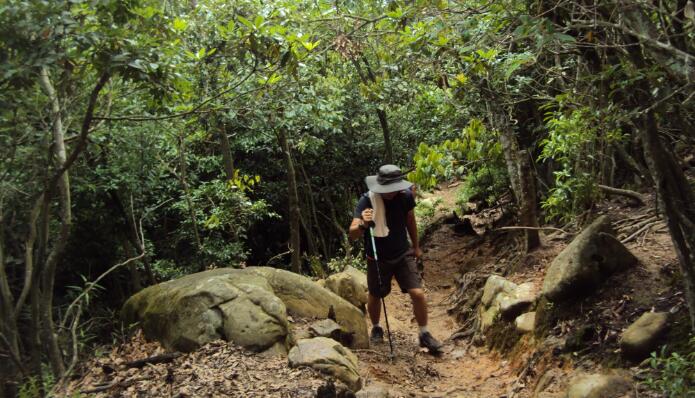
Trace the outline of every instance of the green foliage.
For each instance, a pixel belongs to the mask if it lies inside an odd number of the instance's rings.
[[[433,199],[427,199],[419,200],[416,205],[415,209],[415,213],[418,226],[418,234],[420,234],[420,239],[427,226],[431,224],[434,220],[434,218],[438,209],[442,204],[443,200],[438,197]]]
[[[42,391],[50,391],[53,387],[55,383],[55,378],[48,365],[42,363],[42,372],[41,377],[35,376],[30,376],[20,385],[18,393],[18,398],[35,398],[43,396]]]
[[[546,212],[546,219],[568,221],[581,212],[591,207],[598,197],[597,173],[603,160],[597,157],[598,149],[602,142],[606,145],[619,141],[622,136],[621,131],[615,125],[614,115],[607,114],[610,110],[597,110],[586,107],[578,107],[570,102],[570,95],[565,94],[556,96],[556,100],[541,107],[546,110],[545,124],[549,135],[539,143],[542,150],[539,160],[552,160],[560,165],[560,170],[554,172],[555,182],[541,206]]]
[[[501,196],[509,191],[509,182],[507,173],[505,168],[500,162],[482,165],[467,176],[456,192],[456,205],[461,209],[465,209],[468,202],[480,200],[489,206],[494,204]]]
[[[466,127],[462,130],[460,138],[445,141],[437,145],[420,144],[414,157],[415,169],[408,175],[408,179],[424,190],[429,190],[435,187],[441,181],[465,175],[471,168],[475,169],[481,163],[487,161],[493,161],[501,158],[501,147],[494,132],[486,129],[483,123],[477,119],[472,119]]]
[[[363,251],[360,250],[356,255],[352,254],[352,251],[348,249],[347,254],[340,256],[335,257],[329,260],[326,266],[330,273],[342,272],[346,267],[350,266],[359,270],[366,272],[367,263],[366,262]]]
[[[240,262],[246,259],[247,253],[244,247],[244,243],[247,238],[247,231],[251,224],[269,217],[277,217],[264,200],[252,200],[243,192],[249,190],[260,178],[239,177],[238,172],[235,179],[229,181],[215,180],[202,183],[190,191],[190,197],[194,210],[196,222],[200,229],[207,232],[202,240],[202,252],[204,264],[216,266],[229,266]],[[191,220],[187,216],[189,212],[187,200],[183,196],[171,207],[179,211],[182,218],[186,217],[179,231],[179,240],[190,242],[193,237],[190,235],[191,227]]]
[[[650,365],[656,374],[646,380],[645,384],[652,389],[657,391],[669,397],[695,397],[695,337],[690,339],[687,352],[682,355],[676,352],[668,354],[664,345],[659,354],[652,352],[649,361]]]

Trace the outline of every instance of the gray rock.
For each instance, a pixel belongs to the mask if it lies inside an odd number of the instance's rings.
[[[509,281],[501,276],[495,275],[490,275],[486,281],[483,291],[483,295],[481,299],[482,304],[488,307],[492,304],[494,299],[500,294],[498,293],[512,294],[518,286],[514,283]]]
[[[231,341],[253,350],[264,351],[280,343],[286,347],[291,343],[287,315],[288,310],[306,317],[322,318],[327,316],[329,307],[333,307],[339,324],[352,335],[354,345],[358,347],[368,347],[367,329],[362,312],[343,299],[305,277],[286,271],[263,267],[251,267],[244,269],[223,268],[197,273],[149,287],[134,295],[125,303],[121,314],[124,321],[129,324],[139,322],[147,339],[160,341],[167,349],[189,352],[212,340],[221,339]]]
[[[331,275],[325,280],[325,287],[346,300],[358,308],[363,308],[366,304],[368,299],[367,290],[367,279],[365,274],[355,268],[347,266],[344,271]]]
[[[497,275],[491,275],[487,280],[483,290],[483,295],[481,299],[482,304],[479,309],[480,329],[484,332],[491,326],[501,317],[509,321],[513,320],[520,314],[532,306],[536,299],[535,289],[533,283],[526,283],[519,285],[509,281],[504,278]]]
[[[536,300],[535,288],[533,283],[529,282],[530,283],[524,283],[520,285],[509,295],[502,295],[500,298],[500,312],[505,319],[514,319],[529,308]]]
[[[275,296],[271,287],[263,277],[253,274],[231,269],[218,269],[185,276],[176,280],[165,282],[145,289],[130,298],[125,304],[122,311],[123,319],[128,323],[139,322],[147,338],[158,340],[167,348],[186,352],[191,351],[212,340],[224,339],[258,351],[266,349],[278,342],[284,343],[288,332],[285,304]]]
[[[529,333],[533,332],[535,325],[535,320],[536,312],[529,312],[518,316],[515,320],[515,324],[516,330],[522,333]]]
[[[351,351],[332,339],[321,337],[299,340],[296,346],[291,349],[288,357],[290,366],[294,367],[303,366],[308,366],[331,375],[344,382],[351,390],[356,391],[360,390],[362,386],[362,380],[358,371],[358,362],[357,358]]]
[[[309,327],[312,337],[327,337],[339,341],[340,335],[343,330],[341,326],[331,319],[325,319],[313,322]]]
[[[331,306],[335,314],[337,323],[341,325],[346,332],[351,334],[353,338],[352,347],[359,348],[369,348],[369,341],[367,327],[363,313],[353,305],[329,290],[319,286],[308,278],[288,271],[267,267],[250,267],[245,269],[265,277],[277,296],[283,301],[289,312],[302,317],[322,319],[327,317]]]
[[[630,380],[626,376],[615,374],[587,374],[576,377],[571,381],[566,398],[617,398],[622,397],[633,388]]]
[[[608,218],[603,215],[586,228],[554,259],[547,271],[544,282],[542,292],[550,301],[557,302],[577,296],[584,296],[593,292],[607,277],[616,272],[627,269],[637,263],[637,258],[615,238]]]
[[[564,372],[558,368],[554,367],[545,371],[538,381],[535,388],[533,393],[532,398],[543,398],[548,397],[560,394],[552,394],[547,391],[551,386],[564,378]]]
[[[387,398],[398,397],[403,394],[392,392],[388,386],[380,383],[374,383],[364,387],[362,390],[361,390],[356,393],[356,398]]]
[[[659,339],[666,330],[668,323],[668,313],[662,313],[646,312],[626,329],[621,338],[620,345],[623,355],[630,359],[639,360],[649,355],[657,346]]]

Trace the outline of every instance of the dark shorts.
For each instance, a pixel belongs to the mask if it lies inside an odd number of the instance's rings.
[[[379,261],[378,267],[379,275],[377,274],[376,262],[372,259],[367,259],[367,272],[368,290],[371,295],[378,297],[385,297],[391,292],[391,281],[394,276],[402,292],[406,293],[409,289],[422,288],[422,281],[415,256],[410,252],[397,260]],[[381,278],[381,291],[379,288],[379,276],[380,274]]]

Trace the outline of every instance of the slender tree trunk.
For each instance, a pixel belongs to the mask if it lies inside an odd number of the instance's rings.
[[[226,124],[223,123],[222,126],[217,129],[220,143],[220,149],[222,154],[225,173],[227,181],[232,180],[234,176],[234,160],[232,155],[230,142],[227,133]]]
[[[108,194],[110,198],[111,204],[115,209],[123,218],[127,229],[123,232],[128,242],[140,253],[145,252],[145,248],[142,246],[132,211],[127,210],[116,190],[110,190]],[[144,267],[148,285],[153,285],[157,283],[148,256],[144,256],[142,260],[143,267]]]
[[[184,191],[185,198],[187,205],[190,220],[191,221],[198,252],[198,255],[202,254],[202,243],[198,229],[195,213],[195,208],[191,196],[187,180],[187,170],[185,158],[184,138],[179,135],[179,165],[180,171],[178,174],[180,182]],[[205,269],[205,264],[199,255],[199,270],[204,271]]]
[[[143,289],[141,278],[135,262],[131,262],[128,266],[129,271],[131,279],[131,290],[130,295],[138,292]],[[126,258],[132,258],[136,256],[134,255],[128,239],[126,236],[122,236],[121,241],[124,252]]]
[[[502,110],[495,105],[488,103],[488,110],[492,115],[495,127],[499,132],[499,137],[514,196],[519,209],[519,221],[522,226],[538,227],[537,201],[536,199],[537,193],[535,181],[535,173],[531,165],[528,154],[525,150],[520,151],[518,142],[510,126],[510,122]],[[525,237],[525,249],[527,253],[540,246],[539,230],[535,229],[528,229],[524,231]]]
[[[301,273],[301,250],[300,246],[301,242],[300,231],[300,214],[296,175],[294,165],[291,154],[288,139],[286,133],[283,129],[279,129],[277,133],[277,139],[283,153],[287,167],[288,189],[289,214],[290,236],[291,266],[294,273]]]
[[[310,208],[311,218],[316,228],[321,246],[324,258],[329,258],[329,254],[326,243],[326,239],[324,235],[320,224],[318,219],[317,214],[316,206],[313,193],[313,188],[311,182],[305,169],[302,162],[298,162],[299,168],[303,176],[307,191],[307,195],[309,200],[309,204]]]
[[[66,245],[69,237],[72,221],[69,173],[65,170],[58,178],[57,184],[60,213],[60,230],[55,243],[46,261],[45,268],[42,273],[42,284],[43,296],[41,301],[42,333],[44,342],[47,346],[49,358],[54,375],[61,378],[65,371],[65,367],[54,329],[52,308],[55,273],[58,260]],[[47,66],[41,69],[40,80],[41,86],[51,102],[53,149],[57,169],[65,168],[67,157],[65,145],[61,105],[58,97],[49,78]],[[46,216],[50,210],[46,205]],[[46,202],[49,197],[45,196]]]
[[[29,299],[31,317],[30,322],[30,326],[28,332],[28,346],[29,350],[32,375],[37,378],[40,386],[43,386],[42,352],[40,331],[41,329],[40,302],[40,293],[39,284],[35,282],[32,286]]]
[[[382,107],[377,104],[376,112],[383,133],[385,152],[385,162],[391,164],[394,162],[391,140],[391,135],[386,114]],[[376,78],[366,58],[362,57],[361,59],[365,65],[367,72],[365,76],[357,59],[352,59],[352,61],[362,82],[366,84],[370,82],[375,84]]]
[[[520,206],[520,225],[537,228],[539,226],[538,221],[537,204],[536,175],[532,167],[530,156],[527,152],[522,150],[518,152],[517,158],[519,162],[519,173],[521,197]],[[527,254],[540,246],[539,230],[535,229],[525,229],[525,250]]]
[[[13,299],[12,293],[10,289],[8,277],[6,271],[4,251],[4,211],[2,198],[0,198],[0,331],[3,341],[0,341],[0,347],[9,352],[11,356],[17,359],[21,358],[18,341],[18,332],[12,307]],[[0,362],[0,396],[6,396],[8,397],[16,395],[16,384],[18,377],[18,367],[14,360],[6,359]]]

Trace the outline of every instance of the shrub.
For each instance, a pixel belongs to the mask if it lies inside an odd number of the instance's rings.
[[[505,193],[509,190],[509,181],[507,173],[505,169],[501,164],[495,163],[482,166],[468,175],[463,183],[457,191],[456,200],[456,205],[464,211],[467,203],[473,201],[482,200],[489,206],[493,204]]]
[[[695,397],[695,336],[689,342],[687,354],[683,355],[673,351],[669,356],[666,352],[666,347],[663,347],[659,355],[653,351],[650,358],[650,365],[656,374],[650,378],[644,383],[649,387],[669,397]]]

